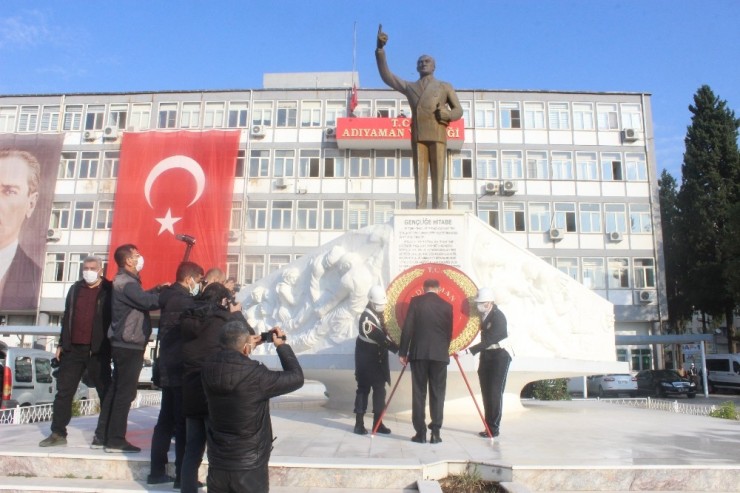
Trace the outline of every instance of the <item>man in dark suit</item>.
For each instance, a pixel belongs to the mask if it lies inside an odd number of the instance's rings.
[[[447,127],[449,123],[462,117],[462,108],[458,98],[451,85],[434,78],[435,62],[433,58],[424,54],[417,60],[417,67],[420,77],[416,82],[406,81],[396,76],[388,69],[384,47],[388,38],[379,25],[377,40],[376,59],[379,72],[383,81],[389,86],[406,96],[412,111],[412,120],[411,133],[417,210],[427,208],[427,178],[431,174],[432,185],[432,204],[434,209],[440,209],[443,195],[447,148]]]
[[[418,443],[426,442],[426,423],[425,409],[427,390],[429,390],[429,402],[431,422],[428,426],[431,431],[430,443],[441,443],[440,430],[442,425],[446,387],[447,369],[449,362],[449,346],[452,338],[453,322],[453,307],[438,295],[439,281],[435,279],[427,279],[424,283],[424,294],[411,299],[402,332],[399,354],[402,366],[411,361],[412,383],[412,422],[416,433],[411,440]]]

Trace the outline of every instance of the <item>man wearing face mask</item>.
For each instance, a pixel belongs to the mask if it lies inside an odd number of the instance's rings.
[[[470,347],[469,351],[473,354],[481,353],[478,372],[485,414],[485,419],[488,429],[480,432],[479,436],[492,438],[499,436],[499,431],[502,414],[503,394],[509,367],[512,358],[505,343],[507,336],[507,319],[495,303],[492,289],[484,287],[480,289],[476,298],[477,308],[481,317],[481,339],[479,343]]]
[[[153,430],[151,449],[151,468],[147,481],[148,485],[172,482],[179,483],[182,463],[185,451],[186,435],[185,419],[182,407],[182,376],[183,372],[182,341],[180,318],[185,311],[195,306],[194,297],[198,295],[204,274],[203,267],[188,261],[180,263],[176,272],[176,283],[162,290],[159,299],[161,312],[157,339],[160,353],[155,361],[154,384],[162,389],[161,404],[158,420]],[[166,474],[167,456],[173,434],[175,438],[175,479]]]
[[[136,395],[139,374],[143,365],[144,353],[152,331],[149,311],[159,309],[159,293],[168,283],[156,287],[148,291],[143,290],[139,274],[144,265],[144,259],[134,244],[125,244],[116,248],[114,258],[119,270],[113,280],[111,325],[108,330],[114,368],[111,385],[101,405],[101,409],[91,448],[103,448],[110,453],[137,453],[142,450],[126,441],[127,420],[130,407]]]
[[[61,323],[61,332],[56,357],[59,361],[57,380],[57,392],[54,399],[51,435],[40,442],[38,446],[45,447],[66,445],[67,427],[71,419],[73,398],[85,370],[98,393],[99,400],[103,400],[111,380],[111,351],[106,332],[111,320],[111,282],[102,277],[102,261],[97,257],[90,256],[83,259],[82,272],[82,279],[73,284],[66,297],[65,309]]]

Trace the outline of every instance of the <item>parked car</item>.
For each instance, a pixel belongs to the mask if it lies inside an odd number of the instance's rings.
[[[595,375],[587,377],[587,388],[589,396],[594,396],[605,397],[609,395],[616,396],[622,394],[627,394],[631,396],[635,396],[638,390],[637,381],[635,377],[629,374],[607,374],[605,375]]]
[[[708,388],[709,392],[714,392],[719,389],[732,390],[740,393],[740,354],[708,354],[706,357],[707,379]]]
[[[151,360],[145,359],[139,376],[138,383],[138,388],[154,389],[158,388],[153,384],[153,364]]]
[[[670,395],[685,395],[689,398],[695,398],[697,391],[696,384],[681,376],[675,370],[641,370],[636,376],[639,394],[653,395],[657,397],[662,397]]]

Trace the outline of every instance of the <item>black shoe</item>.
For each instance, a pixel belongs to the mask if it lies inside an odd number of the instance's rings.
[[[478,435],[484,438],[489,438],[489,436],[488,432],[484,430],[484,431],[479,432]]]
[[[354,430],[353,428],[353,433],[360,435],[364,435],[368,434],[368,432],[364,425],[355,425]]]
[[[66,437],[56,433],[57,432],[53,432],[50,436],[39,442],[39,447],[45,447],[62,446],[67,444],[67,440]]]
[[[149,474],[147,478],[147,484],[160,484],[174,482],[175,478],[166,474],[157,475],[153,475]]]
[[[95,435],[90,446],[91,449],[101,449],[105,447],[105,445],[104,441],[100,439],[96,436]]]
[[[442,441],[439,431],[432,431],[431,433],[430,442],[431,444],[435,444],[443,442]]]
[[[412,437],[410,441],[417,443],[426,443],[426,437],[424,433],[418,433]]]
[[[137,453],[141,452],[141,448],[135,446],[127,442],[122,443],[124,444],[118,445],[106,445],[103,450],[107,453]]]
[[[387,427],[381,422],[377,429],[377,433],[384,434],[390,434],[392,430]]]

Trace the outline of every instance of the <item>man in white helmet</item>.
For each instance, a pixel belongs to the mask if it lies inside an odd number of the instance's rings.
[[[478,371],[487,428],[478,434],[483,437],[489,437],[489,429],[492,438],[498,436],[502,414],[503,395],[509,366],[511,362],[511,357],[508,351],[502,346],[502,342],[507,338],[507,319],[495,303],[492,289],[483,287],[479,290],[476,300],[477,309],[481,317],[481,339],[479,343],[470,347],[469,351],[473,354],[481,353]]]
[[[374,417],[373,428],[377,424],[384,407],[386,394],[385,385],[391,383],[388,356],[388,351],[398,352],[398,347],[388,336],[385,326],[383,314],[387,301],[385,290],[380,286],[373,286],[369,293],[369,302],[359,318],[359,334],[356,340],[355,359],[355,375],[357,383],[357,388],[354,409],[356,416],[356,422],[353,432],[362,435],[369,433],[364,426],[364,415],[367,409],[369,393],[373,392],[372,400]],[[388,434],[392,431],[381,422],[376,432],[384,434]]]

